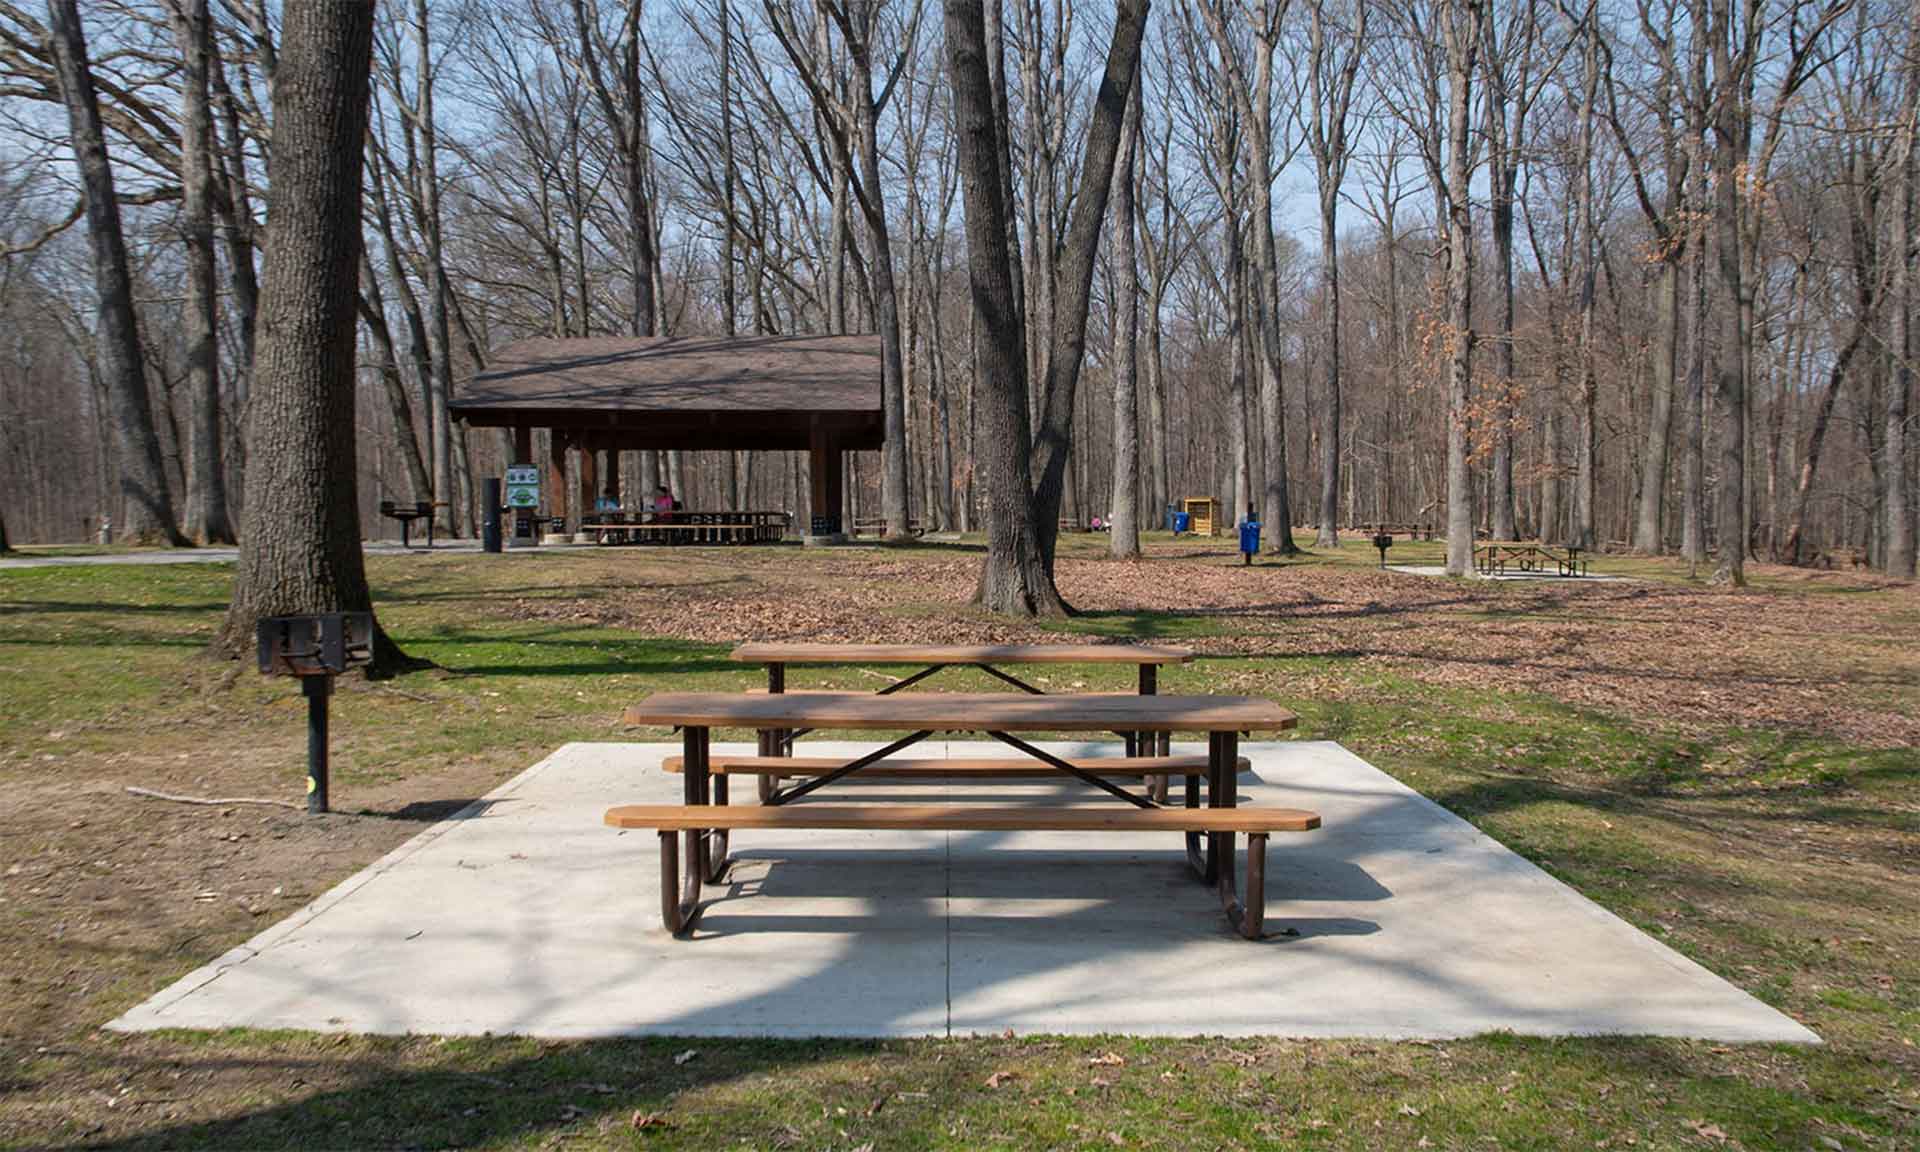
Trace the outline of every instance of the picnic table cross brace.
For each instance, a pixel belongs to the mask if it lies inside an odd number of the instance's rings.
[[[932,730],[923,730],[911,734],[822,775],[814,776],[790,787],[773,791],[762,800],[765,805],[781,805],[869,766],[926,739],[933,734]]]
[[[1039,761],[1068,774],[1141,808],[1157,808],[1161,806],[1152,800],[1134,794],[1061,758],[1052,755],[1003,731],[987,730],[987,735]]]

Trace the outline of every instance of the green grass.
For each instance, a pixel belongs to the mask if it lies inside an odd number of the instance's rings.
[[[0,1146],[85,1142],[129,1147],[456,1146],[498,1147],[1057,1148],[1905,1148],[1920,1145],[1920,896],[1912,882],[1920,814],[1920,761],[1913,749],[1852,746],[1816,730],[1685,729],[1529,693],[1435,686],[1389,660],[1220,656],[1165,671],[1161,689],[1273,695],[1301,712],[1300,739],[1338,739],[1651,934],[1811,1026],[1829,1042],[1814,1049],[1633,1039],[1539,1040],[1497,1036],[1447,1043],[1010,1038],[901,1042],[646,1040],[571,1043],[235,1032],[104,1037],[97,1024],[253,930],[245,923],[101,973],[83,950],[59,959],[79,998],[52,1033],[17,1034],[0,1022]],[[439,666],[386,684],[343,683],[335,714],[337,787],[436,795],[436,775],[456,760],[491,766],[497,780],[568,739],[662,738],[618,727],[620,706],[659,687],[746,689],[759,674],[725,660],[727,643],[694,643],[557,617],[521,618],[514,602],[554,606],[646,595],[646,575],[556,555],[491,564],[479,558],[371,561],[382,620],[406,648]],[[116,782],[127,757],[193,756],[213,739],[256,747],[288,766],[252,772],[293,785],[301,703],[293,686],[199,657],[223,613],[229,571],[218,565],[0,570],[0,779],[21,790],[55,780]],[[1064,633],[1175,640],[1218,635],[1219,615],[1119,612],[1064,621]],[[1128,668],[1038,669],[1049,687],[1120,691],[1132,683]],[[46,924],[0,906],[0,956],[46,947]],[[1373,564],[1373,550],[1360,543],[1287,562],[1327,571]],[[872,676],[844,669],[795,672],[796,686],[874,687]],[[82,835],[0,808],[50,845]],[[793,564],[856,575],[863,560],[851,553]],[[1888,643],[1913,642],[1915,623],[1888,620]],[[960,670],[944,686],[988,688],[982,674]],[[1096,556],[1105,539],[1068,539],[1071,553]],[[316,882],[337,880],[364,860],[339,859]],[[1862,699],[1902,687],[1861,685]]]

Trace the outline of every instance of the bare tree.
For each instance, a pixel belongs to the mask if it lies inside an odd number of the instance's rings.
[[[144,542],[187,543],[178,531],[147,382],[114,176],[76,0],[49,0],[49,29],[59,88],[64,97],[90,241],[98,310],[97,361],[111,410],[123,505],[122,538]]]
[[[214,650],[233,658],[251,652],[257,619],[271,615],[372,609],[361,549],[355,462],[355,329],[361,244],[361,185],[372,51],[373,11],[369,4],[298,4],[287,7],[274,92],[274,153],[257,388],[247,418],[256,474],[249,486],[231,606]],[[377,628],[370,675],[390,674],[406,661],[399,649]]]
[[[1661,182],[1659,204],[1649,186],[1646,159],[1623,115],[1611,47],[1603,37],[1600,45],[1607,120],[1627,165],[1636,199],[1652,233],[1652,255],[1658,264],[1652,386],[1645,447],[1641,459],[1638,496],[1630,538],[1635,551],[1657,555],[1667,551],[1665,514],[1680,340],[1682,271],[1694,230],[1684,211],[1691,153],[1684,143],[1686,82],[1677,44],[1678,3],[1668,0],[1656,11],[1649,0],[1638,0],[1640,33],[1655,56],[1653,83],[1644,103],[1657,131]]]
[[[1493,341],[1493,387],[1489,530],[1495,539],[1516,539],[1514,496],[1514,417],[1516,404],[1514,239],[1516,179],[1529,146],[1529,119],[1539,91],[1541,67],[1535,57],[1540,35],[1536,0],[1514,0],[1505,7],[1505,21],[1488,18],[1485,23],[1487,42],[1482,50],[1485,131],[1489,188],[1489,219],[1498,289],[1497,326]]]
[[[1136,76],[1149,0],[1119,0],[1105,66],[1089,119],[1070,224],[1061,247],[1044,383],[1041,388],[1041,415],[1033,448],[1034,516],[1050,583],[1068,455],[1072,442],[1076,392],[1083,361],[1092,282],[1101,231],[1107,221],[1107,203],[1129,95]]]
[[[954,97],[954,120],[969,258],[977,423],[976,456],[986,497],[987,556],[976,597],[989,610],[1014,615],[1059,615],[1066,612],[1043,557],[1033,518],[1025,349],[1019,301],[1012,278],[1005,168],[1010,162],[1005,120],[996,113],[982,6],[972,0],[944,0],[946,50]]]
[[[1338,208],[1349,157],[1349,119],[1359,67],[1365,55],[1369,4],[1364,0],[1349,4],[1351,25],[1340,26],[1328,0],[1309,0],[1306,79],[1306,98],[1295,103],[1306,125],[1306,139],[1315,163],[1321,229],[1321,274],[1324,299],[1325,349],[1322,360],[1321,461],[1317,547],[1338,547],[1342,404]]]
[[[1291,157],[1292,148],[1276,148],[1277,120],[1273,106],[1274,57],[1290,0],[1259,0],[1244,11],[1253,44],[1251,71],[1243,61],[1228,22],[1223,0],[1201,0],[1201,6],[1244,129],[1249,155],[1249,192],[1255,267],[1253,299],[1257,300],[1256,325],[1261,343],[1260,405],[1264,416],[1265,501],[1273,551],[1284,555],[1298,551],[1291,535],[1291,501],[1288,476],[1280,308],[1284,298],[1273,220],[1272,186]]]
[[[1112,258],[1116,284],[1113,322],[1113,386],[1114,392],[1112,496],[1109,528],[1111,554],[1117,558],[1137,558],[1141,553],[1138,510],[1138,469],[1139,443],[1136,358],[1138,319],[1139,276],[1135,250],[1135,188],[1142,99],[1140,84],[1134,84],[1130,97],[1115,168],[1112,212],[1114,245]]]
[[[1905,54],[1902,62],[1903,96],[1897,125],[1895,197],[1891,243],[1892,279],[1887,342],[1894,362],[1887,403],[1883,452],[1885,528],[1884,569],[1891,575],[1912,577],[1916,571],[1915,514],[1908,485],[1909,430],[1907,426],[1913,395],[1911,316],[1915,303],[1913,263],[1916,167],[1915,142],[1920,120],[1920,4],[1909,3]]]
[[[182,230],[186,259],[184,312],[190,414],[184,533],[197,543],[227,543],[235,539],[228,512],[222,447],[221,410],[216,304],[217,297],[213,223],[212,187],[216,156],[209,87],[212,40],[207,0],[180,0],[173,16],[182,58],[181,170]]]

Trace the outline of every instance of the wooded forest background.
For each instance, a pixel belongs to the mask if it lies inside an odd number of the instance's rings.
[[[1064,517],[1122,516],[1153,528],[1170,500],[1205,494],[1278,527],[1417,523],[1660,553],[1799,561],[1847,558],[1912,575],[1916,484],[1911,373],[1916,102],[1920,99],[1920,0],[1165,0],[1150,13],[1095,264],[1084,370],[1070,400]],[[908,0],[390,0],[379,8],[366,168],[358,410],[361,524],[379,535],[378,500],[447,499],[446,530],[472,533],[479,477],[501,474],[507,445],[448,419],[448,391],[498,344],[529,335],[875,332],[884,336],[889,449],[855,463],[858,514],[958,531],[982,527],[975,360],[954,103],[939,6]],[[261,0],[0,1],[0,524],[0,543],[90,540],[110,518],[115,538],[231,540],[247,498],[245,422],[270,183],[278,5]],[[987,0],[986,39],[1009,153],[1016,293],[1031,331],[1053,332],[1089,121],[1115,14],[1062,0]],[[619,465],[628,498],[666,481],[687,507],[805,508],[805,459],[789,454],[632,454]],[[82,191],[85,181],[117,206],[126,241],[119,277]],[[1024,347],[1038,430],[1049,340]],[[91,82],[92,128],[74,95]]]

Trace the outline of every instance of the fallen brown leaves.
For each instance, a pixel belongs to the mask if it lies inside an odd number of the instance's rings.
[[[1179,641],[1205,654],[1279,658],[1316,657],[1372,663],[1423,683],[1473,690],[1522,690],[1655,724],[1707,731],[1730,726],[1814,730],[1867,747],[1920,744],[1920,713],[1910,703],[1920,682],[1920,635],[1901,636],[1900,626],[1920,634],[1920,591],[1910,587],[1861,585],[1865,595],[1818,589],[1742,593],[1653,581],[1530,584],[1455,581],[1345,566],[1238,566],[1225,554],[1185,549],[1138,563],[1062,557],[1057,567],[1061,591],[1078,612],[1114,622],[1116,635],[1152,639],[1174,617],[1216,633]],[[968,605],[980,563],[979,555],[850,550],[821,557],[784,552],[687,554],[665,579],[584,598],[548,597],[514,602],[513,614],[522,618],[612,626],[708,643],[765,640],[868,642],[1010,643],[1071,640],[1036,623],[989,616]],[[1280,693],[1249,669],[1227,671],[1224,686],[1318,698],[1345,691],[1346,678],[1293,677]]]

